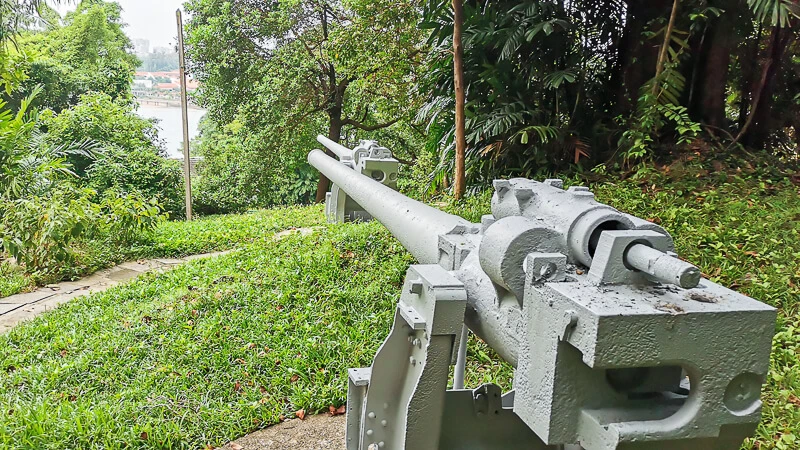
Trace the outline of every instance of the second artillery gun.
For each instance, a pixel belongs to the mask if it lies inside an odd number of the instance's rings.
[[[760,392],[767,373],[777,311],[771,307],[702,278],[698,268],[677,258],[672,237],[661,227],[598,202],[586,187],[564,188],[558,179],[541,183],[525,179],[495,180],[491,214],[474,224],[411,199],[348,168],[317,150],[311,152],[308,161],[389,230],[419,261],[408,270],[392,328],[370,367],[349,370],[346,442],[348,450],[523,449],[603,450],[622,449],[665,450],[685,449],[734,450],[754,431],[761,414]],[[465,354],[464,324],[514,368],[513,390],[505,393],[490,383],[471,390],[461,389]],[[451,364],[455,364],[456,389],[447,390]]]
[[[352,150],[323,136],[319,135],[317,140],[338,157],[341,164],[392,189],[397,189],[397,183],[399,167],[399,161],[394,158],[392,152],[375,141],[367,140],[362,140],[357,147]],[[334,183],[330,192],[326,193],[325,210],[326,218],[329,223],[340,223],[354,221],[367,221],[371,219],[371,215]]]

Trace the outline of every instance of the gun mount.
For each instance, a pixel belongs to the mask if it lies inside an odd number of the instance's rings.
[[[376,141],[362,140],[357,147],[352,150],[321,135],[316,139],[338,157],[342,164],[359,173],[370,177],[380,183],[393,189],[397,189],[397,179],[399,167],[399,163],[393,156],[390,150],[379,145]],[[331,191],[326,196],[326,216],[329,223],[340,223],[348,221],[366,221],[371,220],[371,216],[338,186],[334,184]]]
[[[776,313],[773,308],[702,278],[699,269],[675,257],[672,237],[661,227],[598,202],[587,188],[573,187],[565,191],[559,179],[541,183],[524,179],[496,180],[491,213],[477,225],[411,199],[341,165],[317,150],[307,159],[390,231],[421,262],[408,270],[391,331],[375,357],[372,367],[349,370],[347,450],[521,449],[586,450],[638,449],[655,450],[694,449],[735,450],[755,429],[761,414],[760,392],[767,373]],[[504,394],[492,383],[469,390],[447,388],[451,365],[458,362],[455,377],[463,370],[464,340],[460,339],[463,323],[515,368],[513,390]]]

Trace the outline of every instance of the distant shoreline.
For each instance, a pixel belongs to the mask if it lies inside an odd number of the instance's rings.
[[[171,108],[180,108],[181,106],[180,100],[174,99],[154,98],[136,97],[136,101],[141,105],[145,105],[154,107]],[[205,109],[189,102],[188,109],[199,110]]]

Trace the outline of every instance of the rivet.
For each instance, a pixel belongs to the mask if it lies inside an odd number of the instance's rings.
[[[384,409],[388,409],[389,405],[388,403],[384,403],[383,406]]]
[[[369,412],[368,415],[368,416],[370,419],[374,419],[376,416],[377,415],[373,412]]]
[[[386,445],[385,444],[384,441],[380,441],[378,444],[379,447],[382,448]]]
[[[367,435],[368,436],[372,436],[373,434],[373,430],[369,429],[369,431],[368,429],[366,433]]]
[[[387,420],[386,421],[385,419],[381,421],[381,425],[385,427],[386,427],[388,423]]]

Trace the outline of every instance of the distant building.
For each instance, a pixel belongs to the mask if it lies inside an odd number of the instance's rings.
[[[152,89],[154,85],[154,81],[151,79],[134,79],[133,84],[134,87],[137,88]]]
[[[137,56],[142,57],[147,56],[150,52],[150,41],[146,39],[133,39],[132,42],[134,48],[134,52]]]
[[[163,90],[176,90],[180,89],[180,85],[177,83],[160,83],[156,84],[156,89]]]

